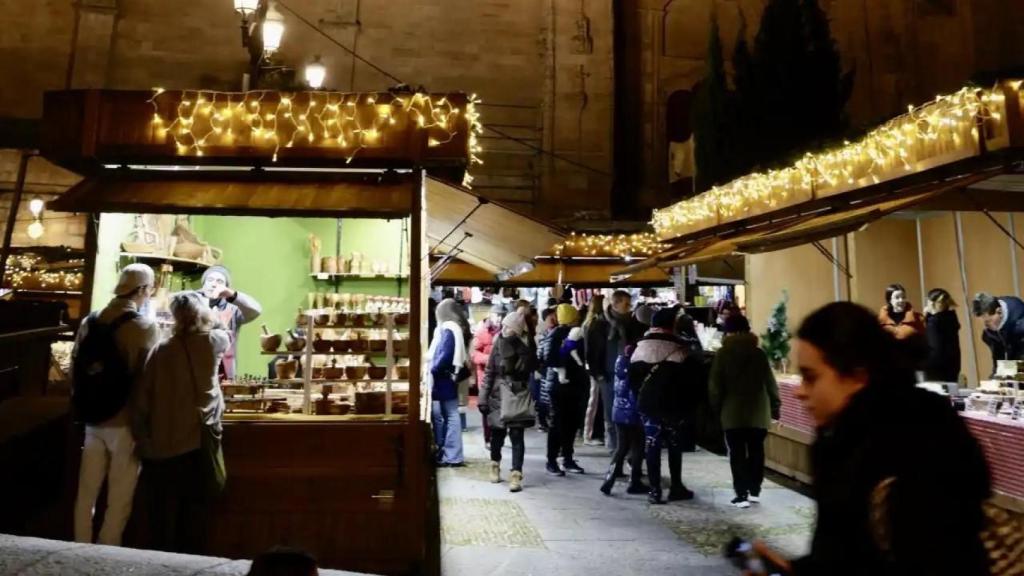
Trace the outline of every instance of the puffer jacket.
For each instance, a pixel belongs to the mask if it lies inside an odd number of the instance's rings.
[[[475,369],[477,386],[482,385],[485,375],[485,371],[494,345],[500,333],[500,326],[494,327],[489,321],[485,320],[480,324],[473,336],[471,356]]]
[[[636,392],[630,385],[629,376],[630,354],[624,353],[617,358],[615,366],[614,396],[613,407],[613,422],[618,425],[631,426],[641,425],[641,418],[637,408],[637,399]],[[632,353],[632,346],[626,349]]]
[[[551,406],[551,398],[553,390],[558,384],[557,368],[561,367],[560,349],[570,330],[569,326],[559,326],[545,333],[538,348],[538,360],[539,368],[542,378],[540,386],[540,394],[539,403],[545,406]]]
[[[688,361],[688,345],[673,334],[650,331],[638,343],[632,356],[629,371],[630,386],[636,391],[639,405],[641,390],[648,376],[655,366],[661,364],[656,375],[651,378],[651,386],[667,387],[658,392],[654,392],[653,397],[664,399],[649,413],[642,414],[646,418],[678,422],[685,420],[692,412],[697,380],[694,374],[694,360]]]

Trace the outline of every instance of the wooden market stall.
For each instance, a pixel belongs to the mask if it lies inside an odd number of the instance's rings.
[[[732,254],[746,257],[746,280],[753,305],[750,314],[755,330],[768,321],[770,310],[783,290],[789,293],[790,332],[806,313],[832,300],[849,300],[875,308],[887,283],[899,282],[906,286],[914,304],[921,303],[929,288],[945,287],[961,305],[962,384],[974,388],[994,369],[980,341],[980,328],[969,312],[973,292],[999,290],[998,294],[1020,295],[1019,272],[1022,233],[1012,217],[1024,209],[1019,167],[1024,155],[1024,102],[1019,79],[1006,79],[989,88],[967,88],[920,106],[833,150],[808,154],[791,166],[748,175],[657,212],[651,224],[670,248],[619,273],[636,273],[649,268],[687,265]],[[1020,422],[1005,415],[997,418],[967,410],[961,413],[987,454],[998,502],[1008,508],[1024,511],[1024,495],[1018,479],[1024,472],[1016,455],[1022,440]],[[783,407],[780,425],[771,431],[766,448],[770,467],[804,481],[810,481],[809,445],[813,442],[815,427],[794,396],[799,377],[779,374]]]
[[[224,450],[229,480],[209,531],[208,552],[217,556],[251,557],[275,545],[297,546],[313,553],[325,567],[384,574],[430,574],[439,572],[438,523],[427,421],[421,405],[420,370],[426,324],[424,294],[427,281],[427,169],[459,180],[470,164],[478,126],[472,101],[462,94],[300,92],[121,91],[79,90],[46,94],[41,151],[45,157],[84,176],[84,180],[51,204],[50,209],[70,212],[399,220],[408,221],[408,256],[391,278],[408,279],[408,313],[388,315],[386,399],[364,411],[356,398],[355,413],[326,415],[313,409],[312,394],[329,395],[328,381],[312,379],[320,349],[301,350],[306,374],[297,383],[306,395],[301,407],[274,413],[231,414],[225,420]],[[312,343],[321,315],[342,323],[344,314],[307,309],[305,313],[308,342]],[[405,323],[406,350],[399,352],[390,332]],[[261,283],[294,282],[268,269]],[[405,374],[392,370],[397,355],[409,357]],[[293,257],[307,263],[310,255],[299,249]],[[291,301],[306,302],[305,292]]]

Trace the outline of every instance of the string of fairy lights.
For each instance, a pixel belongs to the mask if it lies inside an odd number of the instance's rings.
[[[554,247],[554,256],[609,256],[621,258],[630,257],[645,257],[659,253],[668,248],[666,244],[661,243],[655,234],[648,232],[643,233],[594,235],[571,233],[565,240]]]
[[[816,153],[809,153],[789,167],[750,174],[689,199],[654,212],[651,222],[658,238],[665,240],[708,227],[797,203],[884,181],[940,163],[977,154],[979,150],[979,126],[985,126],[987,137],[1005,132],[1005,89],[1020,93],[1021,81],[1012,81],[990,89],[964,88],[952,94],[938,96],[932,101],[916,108],[911,106],[907,112],[878,127],[856,142],[847,142],[837,149]]]
[[[470,165],[482,164],[478,136],[484,132],[476,106],[480,101],[475,95],[470,96],[464,109],[460,109],[447,95],[375,93],[351,93],[324,91],[281,93],[274,91],[224,92],[203,90],[169,91],[157,87],[148,102],[153,106],[152,139],[160,145],[172,137],[179,155],[203,156],[211,147],[250,147],[267,149],[275,163],[282,148],[336,148],[344,151],[346,162],[350,162],[363,150],[385,146],[390,136],[399,137],[409,130],[426,131],[428,147],[435,148],[451,142],[461,130],[467,130]],[[175,103],[173,117],[165,118],[160,112],[164,99]],[[473,179],[467,172],[463,185],[469,186]]]
[[[84,280],[84,275],[81,271],[57,270],[50,270],[40,267],[46,263],[40,256],[29,254],[9,257],[8,266],[5,278],[11,288],[16,290],[81,291]],[[84,260],[78,259],[69,261],[69,264],[76,264],[84,266]]]

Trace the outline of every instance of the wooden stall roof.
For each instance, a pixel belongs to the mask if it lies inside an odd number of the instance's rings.
[[[673,282],[671,276],[661,269],[653,268],[633,276],[620,283],[610,283],[609,278],[612,273],[622,265],[613,261],[607,262],[567,263],[562,267],[556,261],[545,260],[540,262],[530,271],[499,281],[489,271],[466,262],[452,262],[432,283],[436,285],[463,286],[489,286],[530,287],[553,286],[559,282],[560,277],[563,284],[584,288],[607,287],[642,287],[671,286]]]
[[[440,170],[458,180],[469,164],[474,149],[473,134],[480,129],[473,102],[463,93],[436,94],[251,91],[234,93],[197,90],[131,91],[90,89],[46,92],[39,141],[43,156],[84,175],[111,164],[216,165],[260,165],[286,167],[407,168],[422,167]]]
[[[411,212],[413,192],[418,186],[416,174],[376,173],[293,173],[250,171],[224,172],[114,169],[102,171],[83,180],[48,205],[48,209],[67,212],[102,212],[242,215],[328,217],[341,216],[391,218],[408,216]]]
[[[498,273],[513,273],[525,263],[531,263],[535,257],[545,254],[566,235],[553,225],[535,219],[477,195],[467,189],[433,177],[426,177],[426,191],[427,237],[434,254],[454,253],[458,259],[491,273],[491,283]]]

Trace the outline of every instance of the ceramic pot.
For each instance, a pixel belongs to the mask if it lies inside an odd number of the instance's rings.
[[[328,274],[338,274],[338,264],[337,257],[333,256],[322,257],[321,264],[321,272]]]

